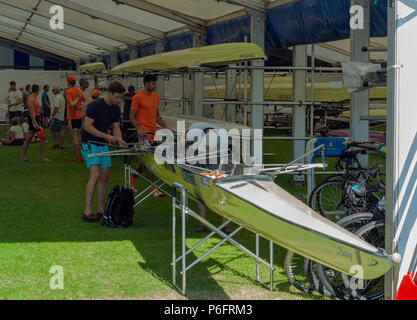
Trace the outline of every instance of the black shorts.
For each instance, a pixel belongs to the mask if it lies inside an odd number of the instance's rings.
[[[37,130],[35,128],[31,118],[29,117],[27,121],[27,122],[29,125],[29,126],[28,130],[33,132],[37,132]],[[39,126],[41,122],[40,116],[35,116],[36,122],[37,122]]]
[[[10,120],[16,117],[18,117],[18,118],[22,117],[23,113],[22,111],[9,111],[9,118]]]
[[[43,111],[42,116],[45,117],[49,118],[51,116],[51,112],[49,108],[43,108]]]
[[[24,143],[24,139],[13,139],[15,140],[11,141],[10,146],[22,146]]]
[[[71,128],[74,129],[81,129],[82,127],[82,119],[71,119]]]

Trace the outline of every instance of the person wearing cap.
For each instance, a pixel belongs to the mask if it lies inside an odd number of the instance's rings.
[[[76,78],[73,76],[69,76],[67,79],[68,88],[66,92],[67,106],[67,112],[68,118],[71,123],[71,130],[76,157],[72,161],[77,163],[83,161],[80,148],[81,142],[81,136],[82,120],[83,116],[81,107],[86,100],[86,98],[83,93],[79,88],[75,87],[76,82]]]
[[[95,101],[95,100],[99,99],[101,94],[102,94],[102,92],[98,90],[93,90],[91,94],[92,100],[91,98],[90,103]]]
[[[65,117],[65,100],[63,96],[60,92],[60,88],[58,86],[54,86],[52,91],[54,95],[53,105],[53,110],[51,115],[48,121],[51,125],[51,132],[55,141],[55,145],[51,148],[55,149],[59,148],[60,149],[64,149],[64,141],[65,129],[63,124]]]
[[[86,110],[87,106],[99,98],[102,93],[102,92],[96,89],[91,92],[91,99],[80,107],[84,110],[82,111]],[[84,120],[85,114],[84,116],[83,114],[83,122]],[[87,99],[87,96],[86,97]]]
[[[104,153],[109,151],[108,143],[117,144],[121,147],[128,147],[121,135],[120,126],[120,118],[121,114],[119,105],[125,90],[123,86],[120,82],[114,81],[110,83],[106,97],[94,101],[88,105],[86,112],[85,122],[82,133],[82,154],[90,175],[86,190],[85,210],[82,219],[88,222],[94,222],[104,215],[105,204],[110,168],[112,165],[110,156],[90,156],[99,153]],[[96,186],[98,184],[98,214],[92,213],[92,202]],[[108,130],[113,126],[113,135],[108,134]]]
[[[40,149],[41,161],[48,163],[53,162],[45,157],[44,151],[45,147],[45,136],[43,131],[40,125],[41,117],[40,119],[39,104],[37,98],[39,94],[39,86],[35,84],[31,87],[32,95],[28,99],[28,118],[29,130],[27,136],[25,140],[21,157],[21,161],[27,162],[29,161],[26,155],[28,149],[36,132],[36,134],[40,140]]]

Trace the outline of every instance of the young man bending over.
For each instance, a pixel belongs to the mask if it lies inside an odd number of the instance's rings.
[[[100,219],[104,213],[109,175],[109,170],[112,164],[110,156],[98,156],[90,158],[89,155],[100,153],[109,152],[108,143],[116,143],[123,148],[128,146],[122,138],[119,124],[121,112],[119,104],[125,90],[122,84],[114,80],[109,86],[107,97],[96,100],[87,106],[84,127],[82,134],[82,145],[81,152],[84,159],[89,170],[90,177],[86,189],[86,195],[85,210],[82,217],[84,221],[90,222],[94,222]],[[98,183],[98,214],[92,213],[92,204],[95,188]],[[113,127],[113,135],[109,135],[108,130]]]

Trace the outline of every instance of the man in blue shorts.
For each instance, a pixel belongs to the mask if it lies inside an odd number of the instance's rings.
[[[99,220],[104,214],[106,196],[109,177],[109,170],[112,164],[110,156],[104,156],[88,157],[90,155],[109,151],[108,143],[117,144],[121,147],[127,147],[126,143],[122,138],[120,127],[120,118],[121,114],[119,104],[123,96],[125,89],[121,83],[114,81],[110,83],[107,96],[104,98],[96,100],[87,106],[84,127],[82,134],[82,145],[81,152],[84,159],[89,170],[90,176],[86,190],[86,197],[85,210],[82,217],[84,221],[93,222]],[[95,189],[98,183],[98,213],[94,214],[91,207]],[[112,127],[112,135],[107,134]]]

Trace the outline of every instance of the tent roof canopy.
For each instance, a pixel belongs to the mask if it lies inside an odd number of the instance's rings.
[[[186,29],[194,31],[205,32],[210,25],[229,18],[241,16],[247,14],[246,8],[260,8],[265,10],[273,6],[289,2],[288,0],[207,0],[203,1],[189,0],[100,0],[97,7],[97,0],[0,0],[0,29],[5,38],[21,44],[27,41],[34,43],[40,42],[45,50],[50,49],[64,57],[70,57],[77,62],[87,60],[132,46],[136,46],[141,42],[153,39],[163,41],[171,34]],[[65,26],[64,30],[51,30],[49,24],[51,16],[50,9],[53,5],[61,5],[64,9],[64,18]]]
[[[202,33],[206,33],[211,26],[228,20],[245,16],[253,11],[264,12],[282,5],[298,3],[294,0],[146,0],[0,0],[0,37],[21,45],[39,46],[45,51],[79,62],[87,61],[129,48],[136,47],[142,43],[153,40],[165,42],[170,36],[189,30]],[[55,5],[61,5],[64,9],[64,30],[52,30],[49,25],[51,17],[50,8]],[[337,57],[346,53],[346,45],[341,43],[332,43],[332,45],[322,45],[321,54],[329,53]]]

